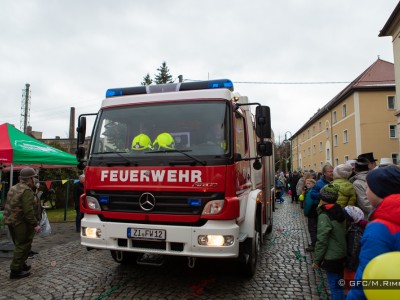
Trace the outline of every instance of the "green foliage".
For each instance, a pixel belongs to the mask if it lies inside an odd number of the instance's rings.
[[[55,222],[63,222],[64,220],[65,208],[60,208],[58,209],[46,209],[46,213],[48,217],[50,223]],[[68,208],[66,212],[66,220],[64,221],[75,221],[76,213],[74,208]]]
[[[169,72],[170,72],[166,64],[166,62],[163,62],[161,66],[156,70],[160,72],[155,76],[155,80],[156,84],[162,84],[169,83],[173,83],[172,76]]]
[[[150,76],[148,72],[147,75],[143,78],[143,82],[140,84],[145,86],[148,85],[149,85],[153,83],[153,81]]]
[[[167,66],[166,62],[163,62],[159,68],[157,69],[158,73],[158,74],[155,75],[155,79],[154,82],[157,84],[161,84],[172,83],[174,82],[173,77],[170,73],[169,69]],[[143,77],[143,82],[141,82],[141,85],[149,85],[153,83],[153,81],[148,72],[147,75]]]

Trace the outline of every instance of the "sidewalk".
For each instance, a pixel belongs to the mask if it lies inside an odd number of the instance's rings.
[[[80,234],[75,231],[75,222],[62,222],[56,223],[51,223],[52,233],[47,236],[43,236],[37,235],[34,239],[32,245],[32,250],[36,252],[50,248],[60,244],[67,243],[71,241],[80,240]],[[13,248],[12,241],[8,239],[7,232],[7,228],[0,228],[0,246],[0,250],[0,261],[11,259],[12,255]]]

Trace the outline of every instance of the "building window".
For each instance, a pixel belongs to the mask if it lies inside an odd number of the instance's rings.
[[[319,122],[319,132],[323,131],[322,130],[322,124],[323,123]]]
[[[320,162],[320,170],[322,170],[323,166],[323,162]]]
[[[337,121],[337,113],[335,110],[333,113],[333,123],[336,123]]]
[[[349,156],[344,156],[344,162],[347,162],[349,160]]]
[[[398,153],[394,153],[391,155],[392,157],[393,162],[396,166],[398,163],[398,158],[399,154]]]
[[[348,143],[348,132],[349,131],[345,130],[343,132],[343,143],[346,143],[344,144]]]
[[[389,134],[390,138],[397,138],[397,126],[395,125],[390,125],[389,128],[390,126],[389,130]]]
[[[326,138],[329,138],[329,129],[327,126],[326,131]]]
[[[337,158],[335,158],[335,166],[338,166],[339,164],[339,159]]]
[[[326,150],[326,160],[329,161],[330,161],[330,150],[328,147]]]
[[[312,155],[311,154],[311,149],[312,148],[308,147],[308,156]]]
[[[395,108],[395,96],[389,96],[387,97],[388,103],[388,109],[390,110],[394,110]]]
[[[313,137],[315,134],[315,126],[313,126]]]
[[[333,140],[334,146],[338,146],[338,136],[336,133],[334,136],[334,142]]]
[[[313,145],[313,154],[316,154],[316,145]]]
[[[323,145],[321,141],[319,144],[319,152],[322,152],[323,148]]]
[[[347,105],[345,104],[343,104],[342,109],[342,116],[343,118],[347,116]]]

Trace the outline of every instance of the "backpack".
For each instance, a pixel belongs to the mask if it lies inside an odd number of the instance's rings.
[[[361,240],[364,232],[364,228],[357,224],[351,224],[347,231],[346,236],[347,247],[346,268],[351,270],[352,271],[356,271],[358,267],[359,263],[359,255],[361,247]]]

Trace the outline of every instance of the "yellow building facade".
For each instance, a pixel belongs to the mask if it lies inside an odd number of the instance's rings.
[[[394,64],[379,59],[333,99],[315,113],[305,125],[291,137],[292,169],[311,170],[320,171],[323,165],[328,162],[335,166],[357,157],[360,153],[373,152],[376,159],[389,157],[393,158],[394,162],[398,163],[399,147],[396,112],[396,95],[394,79]]]

